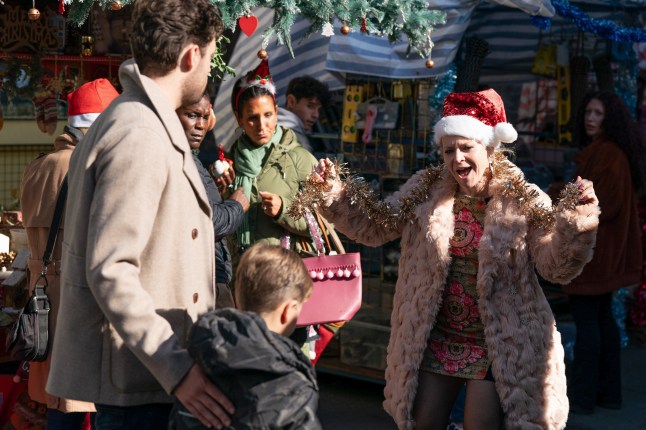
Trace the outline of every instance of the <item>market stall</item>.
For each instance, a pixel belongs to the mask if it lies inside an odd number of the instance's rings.
[[[638,86],[638,54],[632,44],[644,40],[643,13],[637,2],[588,1],[584,2],[428,2],[446,13],[446,24],[437,26],[432,33],[433,47],[431,56],[408,55],[405,41],[391,45],[386,39],[369,36],[356,29],[347,33],[342,22],[336,22],[332,37],[317,33],[307,36],[309,21],[295,21],[292,34],[294,58],[285,46],[266,47],[281,105],[284,88],[292,77],[309,75],[327,83],[335,96],[335,105],[327,109],[314,136],[320,138],[319,154],[339,159],[372,184],[374,191],[383,196],[393,192],[416,170],[439,161],[430,144],[432,126],[439,116],[444,96],[453,90],[466,91],[491,86],[502,94],[508,107],[509,119],[522,134],[516,146],[517,162],[531,181],[546,189],[555,181],[572,174],[572,159],[578,150],[573,146],[571,124],[579,101],[586,90],[605,86],[620,94],[637,115],[639,103],[643,103]],[[372,248],[347,244],[347,250],[361,252],[364,277],[364,306],[354,319],[343,327],[317,367],[333,372],[375,380],[382,378],[389,332],[388,328],[399,258],[398,242],[379,248]],[[227,144],[236,124],[229,108],[230,89],[235,79],[228,75],[220,86],[214,106],[218,119],[216,141]],[[242,75],[257,63],[256,53],[262,45],[261,34],[238,37],[229,65]],[[260,29],[271,25],[273,15],[268,10],[257,12]],[[556,308],[566,299],[546,284],[548,298]],[[368,127],[365,118],[366,111],[372,108],[378,112],[377,120]]]

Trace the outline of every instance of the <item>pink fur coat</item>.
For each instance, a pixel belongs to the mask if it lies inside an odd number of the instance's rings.
[[[580,207],[560,213],[550,231],[533,228],[521,212],[515,199],[503,196],[503,181],[494,176],[490,184],[492,195],[487,207],[483,234],[479,247],[479,268],[476,287],[480,297],[479,309],[492,362],[492,369],[505,417],[505,429],[561,429],[565,427],[569,406],[567,397],[562,345],[552,312],[534,273],[535,267],[544,279],[564,285],[577,276],[592,256],[598,222],[599,208]],[[413,430],[412,409],[417,390],[419,369],[429,334],[441,305],[442,295],[450,263],[449,240],[454,234],[453,202],[457,184],[445,170],[425,202],[417,206],[414,219],[396,231],[388,230],[374,223],[356,206],[352,205],[337,181],[320,209],[321,213],[352,240],[371,246],[378,246],[400,237],[402,250],[391,318],[391,333],[388,347],[384,409],[394,418],[400,430]],[[416,173],[389,200],[395,202],[410,193],[420,181],[421,173]],[[535,186],[545,207],[552,205],[549,197]],[[523,175],[518,168],[510,165],[514,175]]]

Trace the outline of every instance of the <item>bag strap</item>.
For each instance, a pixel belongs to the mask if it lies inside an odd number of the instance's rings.
[[[44,277],[47,273],[47,268],[53,258],[53,253],[65,205],[68,185],[67,187],[68,178],[66,174],[59,190],[55,207],[52,223],[50,228],[47,242],[43,257],[43,268],[40,276]]]
[[[321,231],[322,231],[322,235],[330,251],[330,253],[333,249],[330,243],[329,236],[328,238],[327,226],[322,222],[322,218],[318,212],[314,210],[314,213],[316,217],[316,219]]]
[[[345,254],[346,252],[344,247],[337,233],[330,223],[323,217],[317,212],[319,218],[319,222],[321,226],[326,230],[329,235],[331,241],[334,246],[334,248],[331,247],[330,249],[336,249],[338,254]]]
[[[314,245],[315,250],[318,255],[325,255],[325,247],[324,247],[321,229],[316,219],[311,211],[307,210],[304,215],[305,215],[306,222],[310,236]]]

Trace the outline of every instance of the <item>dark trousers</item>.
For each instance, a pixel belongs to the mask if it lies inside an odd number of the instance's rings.
[[[598,296],[569,296],[570,307],[576,326],[576,339],[574,347],[574,354],[573,367],[568,387],[568,394],[570,402],[590,410],[597,404],[621,404],[620,338],[618,328],[612,314],[611,304],[612,300],[612,292]]]
[[[147,404],[127,407],[97,404],[95,406],[97,410],[95,422],[95,430],[161,430],[168,428],[169,414],[173,404]]]
[[[88,413],[86,412],[75,412],[65,413],[55,409],[47,409],[47,421],[46,430],[77,430],[81,429]],[[95,414],[91,412],[90,417],[91,428],[94,428],[94,418]]]

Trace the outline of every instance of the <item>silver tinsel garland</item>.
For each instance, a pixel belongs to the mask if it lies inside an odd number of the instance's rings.
[[[351,175],[346,166],[335,163],[335,168],[351,205],[356,207],[370,219],[384,228],[394,230],[413,219],[415,208],[429,198],[433,185],[445,173],[445,166],[430,167],[424,171],[418,185],[408,194],[396,202],[390,203],[378,199],[371,187],[363,178]],[[574,183],[568,183],[563,189],[556,204],[549,207],[543,206],[539,200],[539,193],[529,185],[523,176],[518,174],[512,169],[512,165],[502,153],[497,153],[492,164],[497,180],[502,180],[504,185],[503,196],[513,198],[517,203],[521,211],[528,219],[531,224],[539,228],[550,229],[556,220],[556,215],[566,210],[573,210],[579,201],[579,187]],[[331,188],[329,182],[319,182],[311,175],[302,185],[301,189],[287,210],[289,215],[299,220],[307,210],[315,210],[324,200],[325,193]]]

